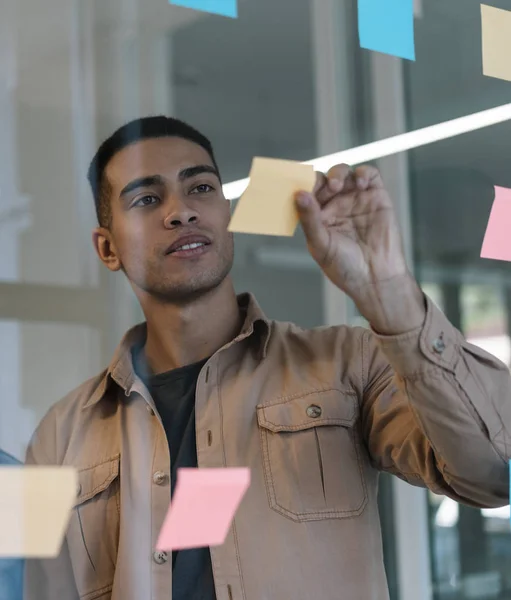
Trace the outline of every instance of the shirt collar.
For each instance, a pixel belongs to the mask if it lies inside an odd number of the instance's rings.
[[[271,329],[271,321],[265,315],[252,293],[244,293],[237,296],[239,309],[245,311],[245,320],[240,334],[237,338],[247,337],[255,332],[257,336],[255,342],[259,344],[262,359],[266,358]]]
[[[128,396],[136,378],[133,362],[132,351],[133,347],[144,343],[147,329],[145,323],[141,323],[128,331],[125,335],[116,349],[110,364],[99,384],[83,408],[85,409],[96,404],[104,397],[109,387],[114,381]],[[266,358],[271,330],[271,322],[264,314],[252,293],[242,293],[237,296],[239,309],[245,312],[245,320],[241,331],[236,341],[249,337],[254,335],[254,342],[259,345],[260,355],[262,359]]]

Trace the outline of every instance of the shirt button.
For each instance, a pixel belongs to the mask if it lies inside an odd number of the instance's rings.
[[[164,472],[158,471],[154,473],[153,478],[153,482],[158,485],[163,485],[167,480],[167,476]]]
[[[80,483],[78,483],[76,487],[76,495],[79,496],[80,496],[82,489],[82,487]]]
[[[151,406],[147,405],[146,404],[146,408],[150,415],[154,416],[154,411]]]
[[[153,553],[153,558],[154,562],[160,565],[165,564],[168,560],[168,556],[167,552],[159,551],[157,551]]]
[[[307,408],[307,415],[312,418],[316,418],[320,417],[322,413],[322,409],[318,406],[316,405],[312,405]]]
[[[439,354],[442,354],[445,349],[446,349],[446,345],[442,338],[438,338],[433,341],[432,345],[433,351]]]

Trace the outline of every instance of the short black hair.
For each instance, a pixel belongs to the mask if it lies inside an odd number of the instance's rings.
[[[196,143],[207,151],[215,167],[219,173],[218,167],[210,140],[193,127],[182,121],[174,118],[163,116],[151,116],[134,120],[121,127],[102,143],[92,161],[88,171],[88,179],[91,186],[95,204],[97,219],[100,226],[109,228],[111,220],[110,187],[105,177],[105,169],[112,158],[120,151],[132,144],[147,139],[167,137],[179,137]]]

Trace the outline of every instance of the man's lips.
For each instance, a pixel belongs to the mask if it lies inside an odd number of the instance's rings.
[[[207,246],[211,244],[211,240],[205,236],[201,235],[189,235],[181,237],[177,240],[167,249],[166,254],[170,254],[175,252],[184,246],[191,244],[203,244]]]

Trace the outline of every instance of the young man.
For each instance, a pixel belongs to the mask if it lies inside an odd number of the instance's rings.
[[[385,600],[388,595],[383,565],[377,499],[379,469],[473,506],[498,506],[508,504],[508,461],[511,457],[511,389],[508,369],[496,359],[468,343],[424,294],[406,268],[392,203],[375,168],[336,166],[326,175],[318,174],[314,193],[297,195],[297,208],[311,254],[327,277],[353,299],[373,330],[341,326],[308,330],[266,318],[251,294],[236,296],[229,273],[233,262],[233,236],[227,230],[231,207],[222,194],[221,180],[209,141],[191,127],[172,119],[154,117],[127,124],[102,145],[92,163],[89,174],[100,223],[92,235],[99,258],[110,271],[123,270],[132,285],[147,321],[126,334],[107,370],[78,388],[50,410],[35,434],[27,455],[29,463],[73,465],[80,471],[77,500],[61,555],[53,561],[29,561],[26,597],[36,600],[96,599],[131,600],[308,600],[312,599]],[[252,470],[252,483],[223,546],[173,553],[154,550],[179,467],[248,467]]]

